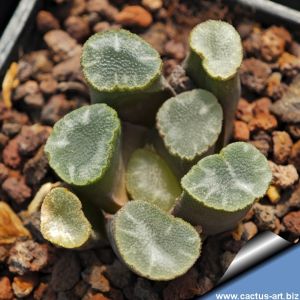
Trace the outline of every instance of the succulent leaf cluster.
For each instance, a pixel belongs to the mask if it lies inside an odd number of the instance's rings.
[[[125,30],[110,30],[93,35],[84,45],[81,62],[84,76],[90,89],[92,104],[73,111],[56,123],[45,148],[50,165],[64,183],[66,187],[55,187],[46,195],[41,208],[41,232],[46,239],[55,244],[67,248],[79,248],[88,244],[91,240],[108,239],[121,261],[137,274],[153,280],[170,280],[184,274],[195,262],[200,255],[202,241],[196,226],[201,226],[205,236],[233,229],[248,211],[255,200],[264,195],[271,180],[271,173],[266,159],[255,147],[245,143],[233,143],[223,148],[228,143],[240,88],[237,72],[242,60],[241,38],[231,25],[220,21],[208,21],[195,26],[190,37],[190,51],[184,63],[186,72],[198,88],[177,95],[162,75],[162,61],[156,50],[138,36]]]

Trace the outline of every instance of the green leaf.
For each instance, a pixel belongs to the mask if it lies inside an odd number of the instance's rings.
[[[122,120],[137,124],[149,125],[153,125],[156,112],[163,102],[172,95],[172,91],[164,78],[161,74],[162,66],[162,61],[157,51],[141,38],[137,35],[125,30],[121,29],[119,30],[110,30],[95,34],[87,40],[83,47],[83,51],[81,61],[81,65],[84,76],[90,88],[90,94],[92,103],[106,103],[118,111],[119,116]]]
[[[101,92],[106,91],[135,91],[147,88],[159,77],[162,66],[162,62],[157,51],[146,42],[138,36],[126,30],[109,30],[95,34],[88,39],[83,48],[83,52],[81,60],[82,69],[85,77],[89,84],[96,90]]]
[[[52,132],[46,144],[45,149],[49,159],[49,163],[61,179],[70,184],[81,186],[87,185],[95,182],[103,177],[109,165],[121,131],[121,126],[116,112],[105,104],[95,104],[90,106],[85,106],[69,113],[63,118],[55,124]]]
[[[182,216],[193,224],[200,224],[206,233],[216,233],[232,229],[243,215],[247,212],[256,199],[262,197],[265,193],[270,183],[272,176],[270,168],[266,159],[254,146],[241,142],[233,143],[224,148],[219,154],[209,156],[201,160],[183,177],[181,182],[184,192],[179,208],[176,214]]]
[[[132,155],[127,166],[126,181],[126,187],[132,198],[149,202],[156,205],[165,211],[169,211],[174,205],[176,199],[181,195],[181,188],[177,179],[163,159],[151,150],[143,149],[137,149]]]
[[[207,91],[200,89],[184,92],[166,101],[159,110],[157,116],[157,127],[160,135],[166,147],[171,154],[178,157],[183,160],[187,160],[191,161],[203,154],[215,143],[222,129],[222,109],[214,95]]]
[[[41,232],[44,238],[56,245],[66,248],[78,248],[87,242],[91,234],[91,225],[85,216],[82,210],[82,206],[80,201],[73,193],[62,187],[58,187],[51,190],[46,196],[41,208]]]
[[[190,48],[201,57],[203,61],[203,66],[206,72],[213,78],[221,80],[227,80],[235,76],[242,61],[243,53],[240,36],[233,26],[228,23],[221,21],[209,20],[198,25],[193,29],[190,35]]]
[[[109,231],[116,253],[125,264],[133,271],[139,275],[154,280],[170,280],[184,274],[195,262],[200,254],[201,243],[200,238],[196,230],[189,224],[164,212],[155,206],[143,201],[129,201],[121,210],[119,210],[110,223]]]
[[[109,200],[104,198],[108,195],[112,195],[114,190],[118,189],[121,185],[123,172],[121,167],[122,163],[120,157],[119,149],[121,129],[121,124],[116,112],[111,108],[105,104],[93,104],[95,105],[85,106],[73,111],[60,120],[55,124],[52,132],[46,143],[45,150],[49,160],[50,165],[61,179],[73,186],[80,195],[81,200],[84,198],[98,202],[101,206],[109,211],[114,211],[118,208],[110,207]],[[113,200],[117,202],[122,202],[122,199]]]
[[[224,117],[224,124],[222,132],[217,143],[217,149],[219,150],[229,142],[232,133],[234,117],[237,105],[240,95],[240,83],[238,74],[238,70],[242,62],[243,54],[241,39],[238,33],[231,24],[221,21],[209,20],[198,25],[193,29],[190,35],[190,52],[184,63],[185,68],[187,73],[195,83],[197,87],[205,89],[213,93],[219,101],[223,109]]]

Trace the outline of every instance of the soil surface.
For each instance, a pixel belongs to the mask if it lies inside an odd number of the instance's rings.
[[[300,81],[298,76],[300,68],[300,46],[290,32],[279,26],[264,27],[238,12],[231,10],[220,1],[144,0],[140,1],[70,0],[50,0],[44,2],[44,9],[39,12],[36,19],[37,32],[40,36],[40,43],[36,50],[21,56],[19,61],[8,70],[8,79],[3,86],[0,107],[1,130],[0,135],[0,205],[0,299],[82,299],[86,300],[125,299],[169,300],[190,299],[197,295],[202,295],[214,287],[240,248],[259,232],[270,230],[293,242],[300,236],[300,185],[297,180],[300,167]],[[273,181],[265,197],[256,203],[234,232],[226,233],[205,239],[202,256],[186,275],[169,282],[154,282],[138,277],[121,264],[108,245],[80,251],[72,251],[56,248],[44,240],[39,231],[39,211],[27,212],[28,206],[42,185],[47,182],[55,182],[59,180],[49,168],[43,149],[45,143],[55,122],[72,110],[89,103],[88,89],[82,77],[79,62],[82,44],[91,34],[110,28],[127,28],[140,35],[159,51],[164,61],[164,74],[178,93],[194,86],[179,66],[187,53],[188,34],[195,25],[207,19],[221,19],[233,23],[241,35],[244,48],[244,59],[240,72],[242,95],[237,109],[234,127],[233,140],[250,142],[268,158],[273,174]]]

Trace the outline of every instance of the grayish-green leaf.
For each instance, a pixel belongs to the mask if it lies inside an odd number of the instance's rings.
[[[137,199],[149,202],[156,205],[165,211],[169,211],[175,203],[175,200],[181,195],[181,188],[177,179],[163,159],[153,151],[145,149],[137,149],[132,155],[127,166],[126,181],[126,186],[128,191],[133,199]]]
[[[267,160],[254,146],[241,142],[231,144],[226,147],[218,154],[209,156],[201,160],[183,177],[181,182],[184,192],[182,199],[176,214],[183,217],[192,223],[202,225],[206,233],[215,233],[227,230],[232,229],[252,205],[256,199],[262,197],[265,193],[270,183],[272,176]]]
[[[166,147],[171,154],[185,160],[193,160],[208,150],[216,141],[222,129],[222,109],[215,96],[210,92],[200,89],[196,89],[179,94],[175,97],[171,98],[164,103],[158,112],[157,117],[157,127],[160,135],[163,140]]]
[[[82,69],[85,77],[89,84],[95,89],[101,92],[106,91],[135,91],[148,87],[159,77],[162,66],[162,62],[157,51],[146,42],[138,36],[126,30],[109,30],[95,34],[85,43],[81,60]]]
[[[41,232],[44,238],[56,245],[66,248],[78,248],[88,241],[91,233],[91,225],[85,216],[82,210],[82,206],[80,201],[73,193],[62,187],[58,187],[51,190],[45,198],[41,208]]]
[[[189,224],[164,212],[157,207],[146,202],[137,200],[128,202],[114,217],[109,228],[115,251],[122,261],[134,272],[144,277],[154,280],[170,280],[183,274],[193,265],[200,254],[201,241],[197,231]]]
[[[242,61],[242,48],[240,36],[233,26],[225,22],[213,20],[209,20],[198,25],[193,29],[190,35],[190,48],[203,59],[203,67],[210,76],[216,79],[226,80],[235,76]]]
[[[198,87],[203,88],[213,93],[219,101],[223,109],[224,117],[224,124],[223,129],[217,144],[218,151],[229,142],[232,132],[234,116],[240,95],[240,83],[238,74],[238,70],[241,64],[243,55],[241,39],[238,33],[231,24],[221,21],[209,20],[198,25],[193,29],[190,35],[190,52],[184,63],[185,68],[187,73]]]
[[[52,132],[46,143],[45,150],[49,160],[50,165],[61,179],[72,185],[82,200],[86,198],[91,201],[98,203],[101,207],[110,212],[115,212],[127,199],[126,197],[124,175],[120,150],[120,146],[121,124],[116,111],[105,104],[93,104],[95,105],[85,106],[73,111],[65,116],[55,124]]]
[[[90,88],[90,94],[92,103],[105,103],[117,110],[119,115],[122,120],[137,124],[149,125],[153,125],[156,112],[163,102],[172,95],[172,91],[168,84],[161,74],[162,62],[158,52],[139,36],[121,28],[120,30],[110,30],[95,34],[87,40],[83,47],[83,53],[81,59],[82,70],[85,78]]]
[[[45,151],[48,156],[50,165],[60,177],[67,183],[79,186],[90,184],[100,179],[105,173],[108,168],[120,134],[121,126],[116,112],[105,104],[95,104],[90,106],[85,106],[74,111],[68,114],[54,125],[54,127],[45,147]]]

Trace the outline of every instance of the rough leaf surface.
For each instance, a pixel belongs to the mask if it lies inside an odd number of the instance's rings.
[[[181,193],[181,188],[179,182],[166,163],[162,158],[151,150],[143,149],[137,149],[132,155],[128,164],[126,178],[126,183],[127,189],[133,199],[146,201],[156,205],[165,211],[169,211],[173,206],[177,198]]]
[[[48,156],[50,166],[52,167],[61,179],[70,184],[81,186],[89,184],[101,179],[109,165],[117,144],[121,129],[120,122],[115,111],[105,104],[95,104],[80,108],[68,114],[62,119],[55,124],[52,132],[45,146],[45,151]]]
[[[74,248],[82,246],[88,239],[91,233],[91,226],[89,222],[86,218],[82,210],[82,206],[80,200],[71,192],[64,188],[59,187],[51,190],[45,198],[41,208],[41,231],[45,239],[57,245],[67,248]]]
[[[193,89],[195,90],[185,92],[164,102],[157,115],[157,127],[166,147],[170,152],[172,154],[181,158],[181,159],[192,160],[204,153],[211,146],[215,143],[222,129],[222,109],[215,96],[210,92],[200,89]]]
[[[190,46],[194,52],[196,52],[203,60],[203,66],[204,68],[210,76],[217,79],[226,80],[234,76],[242,62],[242,53],[243,53],[240,36],[233,26],[225,22],[221,21],[210,20],[197,25],[192,31],[190,37]]]
[[[162,62],[157,51],[142,39],[140,37],[125,30],[109,30],[94,35],[86,42],[83,48],[83,54],[81,59],[81,63],[84,75],[89,84],[99,91],[134,91],[148,87],[160,74]]]
[[[253,145],[241,142],[233,143],[224,148],[219,154],[212,155],[201,160],[184,176],[181,182],[184,190],[193,198],[207,206],[215,209],[227,211],[235,211],[244,208],[253,203],[255,199],[263,196],[267,189],[272,178],[271,170],[266,159]]]
[[[174,278],[183,274],[194,264],[200,253],[201,242],[197,231],[189,224],[164,212],[155,206],[143,201],[132,201],[128,203],[115,215],[113,223],[113,236],[117,251],[126,265],[135,272],[140,275],[153,280],[169,280]]]

